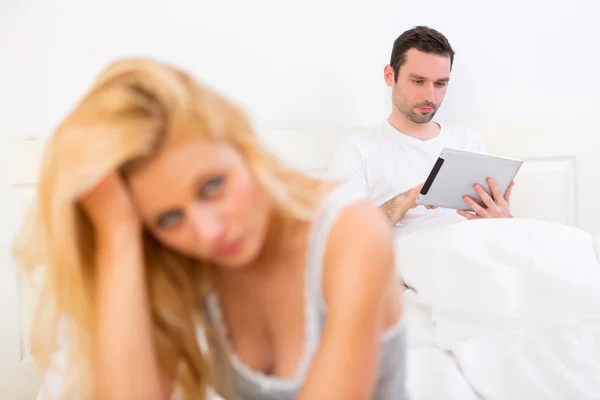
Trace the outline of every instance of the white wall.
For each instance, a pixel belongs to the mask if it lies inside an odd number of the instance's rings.
[[[270,0],[236,1],[202,0],[172,0],[168,2],[131,0],[107,0],[100,2],[73,0],[17,0],[1,5],[0,36],[3,52],[0,68],[0,109],[4,110],[0,130],[3,139],[47,135],[103,66],[117,56],[150,55],[171,61],[193,71],[197,77],[223,91],[246,106],[259,125],[271,128],[340,126],[366,122],[380,117],[385,102],[380,70],[385,61],[386,45],[382,40],[384,29],[380,17],[385,14],[380,1],[368,1],[354,6],[348,1],[299,0],[295,1]]]
[[[466,122],[488,128],[496,149],[506,152],[523,136],[516,155],[534,158],[523,186],[515,187],[516,204],[527,205],[537,214],[580,226],[596,234],[600,233],[596,158],[600,143],[600,118],[598,114],[600,26],[598,0],[549,1],[545,0],[430,0],[426,2],[394,0],[173,0],[0,0],[0,142],[47,137],[87,88],[100,69],[116,58],[126,56],[154,56],[180,65],[244,105],[262,130],[274,130],[278,148],[301,166],[315,165],[310,146],[333,147],[332,134],[342,128],[375,122],[389,115],[389,92],[382,79],[383,66],[388,62],[392,42],[401,32],[417,24],[431,25],[446,34],[457,52],[450,88],[438,120]],[[9,229],[16,217],[22,190],[33,189],[32,180],[18,177],[34,170],[28,162],[39,158],[13,145],[0,144],[0,150],[11,150],[11,163],[0,153],[0,222],[0,274],[2,306],[0,312],[0,398],[30,399],[37,383],[34,366],[23,361],[26,330],[9,255]],[[316,164],[326,163],[326,153],[320,153]],[[584,135],[599,135],[591,140]]]
[[[387,61],[394,38],[404,30],[418,24],[427,24],[440,30],[448,36],[457,53],[450,89],[445,102],[438,115],[441,121],[579,119],[597,112],[600,83],[598,79],[600,26],[595,19],[600,8],[596,0],[577,0],[557,2],[552,7],[547,0],[431,0],[427,2],[407,2],[396,0],[171,0],[167,2],[132,0],[106,0],[99,2],[80,0],[3,0],[0,4],[0,141],[47,136],[103,66],[116,57],[136,55],[156,56],[191,69],[198,77],[245,105],[261,129],[334,128],[374,122],[387,116],[389,110],[388,89],[383,83],[382,70]]]

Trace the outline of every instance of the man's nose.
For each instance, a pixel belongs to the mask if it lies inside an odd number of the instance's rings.
[[[434,83],[430,83],[426,85],[425,84],[423,94],[424,100],[435,104],[436,102],[436,89]]]

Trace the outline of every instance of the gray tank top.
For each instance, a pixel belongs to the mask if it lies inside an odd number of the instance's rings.
[[[324,200],[313,224],[309,246],[306,286],[306,320],[304,353],[294,377],[285,379],[266,375],[245,365],[230,348],[228,350],[233,368],[233,380],[235,392],[240,399],[249,400],[293,400],[299,392],[319,344],[323,327],[327,316],[327,308],[323,298],[321,281],[322,263],[328,236],[332,227],[343,209],[361,199],[349,186],[339,186],[332,190]],[[380,340],[379,358],[373,400],[408,400],[405,385],[406,329],[402,317],[396,324],[383,334]],[[227,337],[227,329],[224,323],[216,294],[210,294],[205,304],[209,319],[220,332]],[[365,275],[369,270],[369,265],[365,265]]]

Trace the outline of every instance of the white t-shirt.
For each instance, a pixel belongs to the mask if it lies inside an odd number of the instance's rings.
[[[486,144],[482,137],[473,130],[465,127],[441,125],[440,133],[434,138],[423,141],[404,134],[396,130],[387,120],[369,129],[348,135],[341,140],[336,149],[328,173],[328,178],[349,182],[378,206],[383,204],[397,195],[425,182],[434,164],[444,147],[448,147],[479,152],[487,152]],[[409,211],[396,226],[397,231],[417,222],[424,222],[433,218],[441,221],[441,217],[448,218],[452,221],[465,220],[456,211],[444,209],[428,210],[420,206]]]

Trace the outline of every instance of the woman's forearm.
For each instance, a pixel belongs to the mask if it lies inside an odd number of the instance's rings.
[[[107,235],[98,237],[96,269],[97,317],[97,340],[94,351],[95,363],[96,397],[105,400],[163,400],[168,399],[168,390],[158,362],[152,336],[152,328],[149,299],[146,287],[141,236],[139,232],[134,231],[130,234]]]

